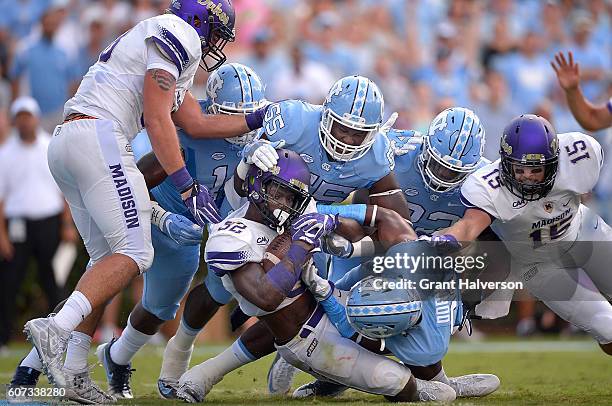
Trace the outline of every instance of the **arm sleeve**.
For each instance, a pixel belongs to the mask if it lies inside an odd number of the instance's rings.
[[[169,54],[170,50],[164,48],[164,43],[156,37],[151,37],[147,43],[147,70],[156,69],[161,69],[170,73],[174,76],[175,80],[178,80],[179,74],[182,70],[181,66],[172,54]]]
[[[461,188],[461,195],[460,199],[463,205],[469,208],[479,209],[489,214],[492,220],[500,217],[499,216],[491,198],[490,191],[491,186],[485,183],[483,183],[479,177],[481,173],[477,172],[469,176]]]

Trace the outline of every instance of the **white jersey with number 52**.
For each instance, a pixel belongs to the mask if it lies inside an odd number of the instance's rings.
[[[82,113],[100,118],[113,120],[117,123],[121,132],[131,141],[143,127],[143,92],[144,78],[147,70],[157,68],[169,71],[176,77],[176,93],[174,110],[178,109],[187,90],[191,88],[194,76],[201,58],[201,46],[198,34],[191,26],[177,16],[170,14],[164,14],[144,20],[119,37],[101,53],[98,61],[92,66],[84,77],[75,96],[65,104],[64,116],[74,113]],[[152,49],[156,55],[149,55]]]
[[[540,200],[528,202],[514,195],[500,183],[500,160],[493,162],[470,175],[461,188],[462,201],[468,207],[481,209],[488,213],[494,220],[491,227],[505,244],[516,260],[527,263],[544,261],[550,253],[546,249],[547,244],[558,242],[572,242],[579,239],[582,215],[580,195],[590,192],[597,182],[603,161],[603,152],[601,146],[593,137],[577,132],[558,134],[560,149],[558,169],[554,186],[548,195]],[[549,248],[559,249],[559,245],[553,244]]]

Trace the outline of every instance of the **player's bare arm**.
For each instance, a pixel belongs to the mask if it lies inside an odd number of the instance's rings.
[[[257,263],[248,263],[232,272],[231,277],[237,291],[249,301],[262,310],[269,312],[275,311],[286,296],[271,284],[262,265]],[[283,260],[288,269],[293,270],[293,264],[287,260]]]
[[[166,173],[173,173],[184,167],[184,162],[180,153],[180,149],[175,127],[172,121],[170,114],[174,101],[175,94],[176,80],[172,74],[162,69],[152,69],[147,72],[144,81],[144,122],[154,151],[161,165],[164,169]]]
[[[435,234],[453,235],[458,241],[475,241],[480,234],[492,223],[491,218],[489,214],[480,209],[468,208],[463,217],[450,227]]]
[[[172,114],[172,119],[177,126],[182,128],[191,138],[226,138],[241,135],[250,131],[245,116],[241,115],[209,115],[203,114],[200,105],[191,93],[187,92],[181,105],[177,111]]]
[[[375,205],[393,210],[406,219],[410,219],[410,211],[402,190],[397,181],[393,172],[391,172],[375,183],[369,190],[369,200],[370,204]]]
[[[580,73],[579,64],[574,62],[572,52],[568,52],[567,59],[563,52],[558,52],[550,63],[557,76],[559,84],[564,91],[568,105],[574,116],[581,126],[589,131],[597,131],[612,126],[612,114],[608,109],[606,105],[600,106],[595,106],[586,99],[580,87]]]

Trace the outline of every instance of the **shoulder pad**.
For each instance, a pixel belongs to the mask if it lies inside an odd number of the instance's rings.
[[[260,262],[260,257],[258,260],[250,245],[250,241],[251,233],[246,225],[240,222],[239,219],[227,219],[212,227],[210,236],[206,243],[205,252],[205,260],[210,269],[220,276],[239,268],[249,262]],[[228,222],[235,223],[222,230],[218,230],[230,224]]]
[[[297,100],[284,100],[270,105],[266,112],[263,125],[263,132],[270,141],[285,140],[287,147],[295,144],[300,140],[307,122],[311,120],[317,120],[317,126],[320,119],[320,106],[316,106]]]

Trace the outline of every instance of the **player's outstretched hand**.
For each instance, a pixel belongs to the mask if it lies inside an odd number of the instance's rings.
[[[579,86],[580,79],[579,64],[574,63],[572,51],[569,51],[567,60],[563,52],[558,52],[550,63],[557,76],[560,85],[565,91],[575,89]]]
[[[319,247],[321,242],[321,238],[329,234],[335,230],[338,225],[338,220],[337,216],[317,213],[310,213],[299,216],[293,223],[291,229],[292,241],[301,241],[311,245],[315,248]]]
[[[182,215],[173,213],[170,213],[163,218],[159,229],[167,236],[181,246],[191,246],[200,244],[203,236],[203,228]]]
[[[182,193],[182,197],[185,204],[192,214],[198,225],[204,227],[208,223],[218,223],[222,220],[217,207],[207,188],[196,180],[195,180],[191,188]]]
[[[272,142],[262,139],[258,139],[246,145],[243,150],[243,155],[244,159],[247,164],[254,164],[263,171],[269,171],[277,164],[279,157],[276,150],[281,148],[285,145],[285,141],[283,140]]]
[[[347,239],[335,233],[331,233],[321,239],[321,250],[325,253],[342,258],[349,258],[353,254],[354,248],[352,243]]]

